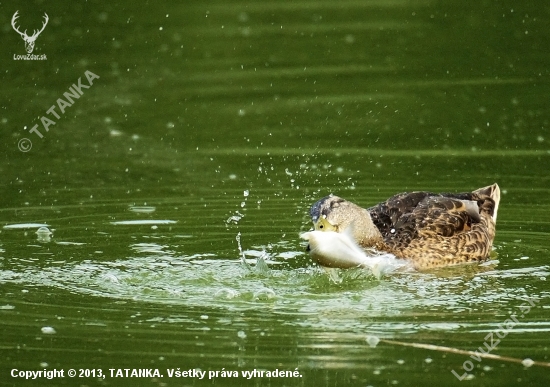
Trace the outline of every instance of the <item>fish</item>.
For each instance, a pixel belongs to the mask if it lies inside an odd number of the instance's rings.
[[[397,259],[394,255],[390,254],[374,255],[370,256],[356,243],[353,237],[353,231],[351,227],[343,232],[325,231],[309,231],[301,234],[300,238],[309,241],[308,248],[311,258],[325,268],[338,268],[347,269],[357,267],[371,270],[374,275],[378,278],[395,270],[409,266],[405,260]]]
[[[300,234],[300,237],[309,242],[309,252],[312,258],[324,267],[348,268],[357,267],[368,267],[368,258],[364,252],[347,232],[339,233],[332,231],[311,231]]]

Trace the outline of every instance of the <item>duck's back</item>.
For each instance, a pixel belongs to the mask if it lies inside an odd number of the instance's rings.
[[[397,194],[385,201],[368,209],[374,223],[380,232],[388,250],[398,256],[411,259],[418,268],[445,266],[450,264],[484,260],[488,257],[494,237],[495,224],[500,196],[498,185],[494,184],[475,191],[455,194],[451,193],[414,192]]]

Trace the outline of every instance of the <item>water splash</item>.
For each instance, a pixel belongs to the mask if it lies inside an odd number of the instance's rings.
[[[249,190],[244,190],[243,193],[244,199],[241,203],[240,205],[242,209],[243,208],[246,206],[246,202],[248,198],[249,194]]]
[[[237,210],[234,215],[232,215],[226,219],[226,223],[229,224],[233,223],[234,224],[238,224],[241,219],[246,215],[242,213]],[[245,210],[246,212],[246,204],[249,194],[249,190],[244,190],[243,193],[244,199],[240,204],[240,208],[242,208],[244,212]]]
[[[230,223],[237,224],[244,216],[245,215],[239,212],[239,211],[235,211],[235,215],[233,215],[227,218],[226,221],[227,224],[232,224]]]
[[[252,270],[251,269],[250,265],[246,262],[246,258],[244,252],[242,248],[241,241],[241,234],[239,231],[236,236],[236,239],[238,247],[240,257],[242,265],[246,268],[250,270]]]
[[[47,243],[51,241],[51,239],[52,233],[48,227],[41,227],[36,231],[37,237],[37,241],[43,243]]]
[[[270,269],[269,268],[267,264],[265,258],[269,255],[264,251],[258,258],[257,256],[255,268],[258,273],[263,274],[268,274]]]

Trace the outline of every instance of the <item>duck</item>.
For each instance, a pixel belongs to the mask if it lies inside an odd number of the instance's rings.
[[[309,241],[308,249],[312,257],[323,267],[336,268],[348,268],[358,266],[366,266],[369,258],[373,253],[390,254],[406,261],[417,270],[423,270],[460,264],[486,261],[490,256],[495,235],[497,214],[500,201],[500,188],[496,183],[470,192],[454,193],[436,193],[425,191],[406,192],[397,194],[382,202],[368,208],[364,208],[352,202],[332,194],[322,198],[312,205],[309,212],[314,228],[311,232],[302,233],[301,237]]]

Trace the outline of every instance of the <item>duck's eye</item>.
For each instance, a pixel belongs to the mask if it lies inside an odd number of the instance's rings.
[[[319,226],[320,230],[321,229],[325,227],[322,225]]]

